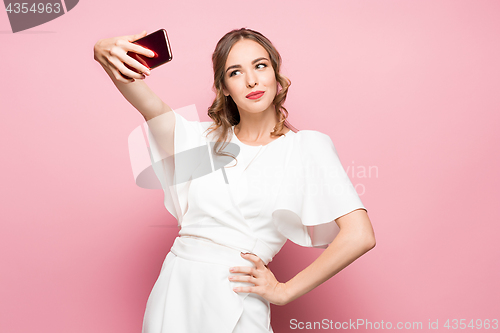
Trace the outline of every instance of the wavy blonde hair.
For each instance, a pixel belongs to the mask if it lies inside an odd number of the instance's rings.
[[[277,136],[284,135],[283,130],[285,126],[291,130],[293,128],[297,131],[287,120],[288,112],[283,105],[286,99],[288,91],[291,81],[280,73],[282,60],[279,53],[270,40],[260,33],[251,29],[243,28],[230,31],[219,40],[213,53],[212,58],[214,74],[214,81],[213,90],[217,94],[212,104],[208,109],[208,116],[213,120],[213,124],[209,127],[210,133],[219,130],[216,143],[214,147],[215,153],[219,155],[230,156],[236,159],[235,156],[221,152],[227,145],[227,139],[232,125],[237,125],[240,121],[240,115],[236,104],[230,96],[225,96],[222,89],[225,88],[224,75],[224,71],[226,62],[231,49],[235,43],[243,39],[247,39],[252,40],[258,43],[268,52],[275,75],[278,86],[277,93],[273,101],[276,112],[280,120],[273,129],[272,135]],[[221,149],[217,149],[224,143],[226,143]]]

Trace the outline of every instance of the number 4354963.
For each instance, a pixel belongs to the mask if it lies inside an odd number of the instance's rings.
[[[498,329],[498,319],[493,319],[491,320],[487,319],[483,320],[479,319],[475,320],[471,319],[468,324],[465,319],[451,319],[453,320],[448,319],[443,326],[449,329],[467,329],[465,328],[474,329]]]
[[[6,10],[9,14],[12,13],[18,14],[19,13],[40,13],[38,14],[45,13],[49,14],[52,13],[56,13],[56,14],[61,12],[61,4],[56,2],[57,3],[33,3],[30,8],[28,3],[8,3]]]

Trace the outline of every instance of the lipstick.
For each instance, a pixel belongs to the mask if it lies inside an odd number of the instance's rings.
[[[256,92],[252,92],[247,95],[246,98],[251,99],[257,99],[261,98],[264,94],[266,92],[262,91],[254,91]]]

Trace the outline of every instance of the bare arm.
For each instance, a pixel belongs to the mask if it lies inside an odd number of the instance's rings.
[[[94,46],[94,59],[99,62],[123,96],[140,112],[147,121],[157,116],[173,110],[169,106],[160,99],[146,84],[143,80],[145,76],[150,74],[149,69],[126,54],[130,51],[147,56],[153,56],[153,52],[131,42],[147,35],[145,31],[140,34],[118,37],[99,40]],[[140,72],[136,73],[125,66],[125,63]]]
[[[256,254],[242,254],[242,257],[254,263],[256,267],[240,266],[230,268],[230,272],[248,274],[246,275],[230,275],[228,280],[247,282],[254,284],[254,286],[244,286],[232,288],[236,292],[249,292],[258,294],[270,302],[277,305],[284,305],[307,293],[339,272],[359,257],[375,246],[375,238],[371,223],[365,210],[359,209],[335,219],[341,230],[328,247],[314,262],[286,283],[280,283],[269,269]]]
[[[368,216],[365,210],[360,209],[349,213],[335,220],[340,227],[340,231],[333,241],[313,263],[299,273],[285,284],[286,304],[307,293],[332,277],[375,246],[376,242],[374,232]]]

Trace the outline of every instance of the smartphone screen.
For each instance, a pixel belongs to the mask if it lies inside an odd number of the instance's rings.
[[[150,58],[146,56],[140,55],[130,51],[126,54],[128,55],[150,69],[153,69],[172,60],[173,58],[169,43],[167,34],[165,29],[161,29],[133,42],[154,52],[155,53],[155,57]],[[125,64],[128,68],[136,72],[138,72],[130,66]]]

